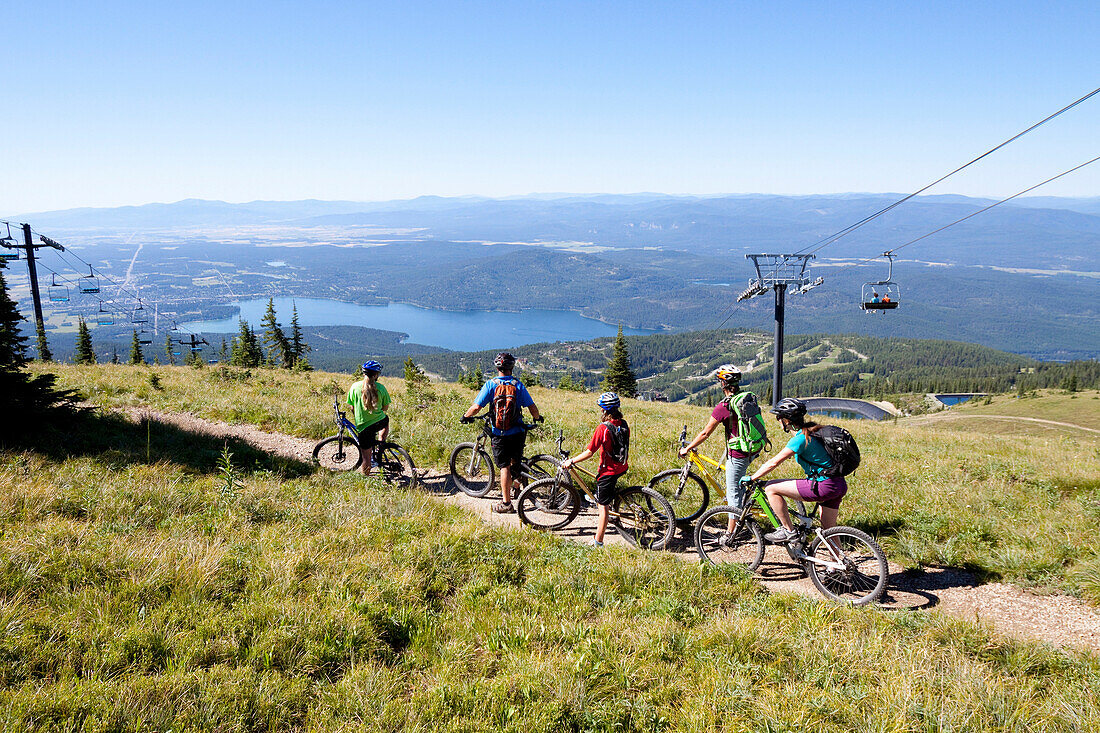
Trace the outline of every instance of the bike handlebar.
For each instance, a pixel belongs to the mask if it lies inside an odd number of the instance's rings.
[[[487,412],[468,417],[463,416],[459,421],[463,424],[471,424],[477,420],[484,420],[486,429],[491,428],[491,413]],[[530,431],[536,429],[539,423],[543,423],[545,419],[541,415],[532,423],[528,423],[521,420],[517,425],[526,431]]]

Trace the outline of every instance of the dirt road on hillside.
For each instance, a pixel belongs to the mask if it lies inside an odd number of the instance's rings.
[[[970,573],[948,568],[933,568],[908,572],[891,562],[889,586],[879,607],[887,611],[921,610],[938,611],[988,624],[999,634],[1040,640],[1058,646],[1086,648],[1100,653],[1100,612],[1077,599],[1065,596],[1043,596],[1032,594],[1012,585],[998,583],[980,584]],[[118,410],[135,421],[145,418],[173,425],[183,430],[214,437],[235,437],[262,451],[304,462],[310,462],[315,441],[262,431],[252,426],[206,420],[188,414],[172,413],[143,408],[125,408]],[[424,472],[422,483],[427,491],[447,503],[463,507],[493,526],[520,528],[516,514],[500,515],[492,513],[491,505],[499,500],[499,494],[480,499],[470,497],[453,488],[445,472],[431,469]],[[764,587],[771,592],[798,594],[821,598],[798,564],[793,563],[782,548],[770,546],[757,576]],[[565,530],[556,534],[567,540],[584,543],[590,542],[594,534],[596,514],[587,510]],[[699,559],[689,538],[679,536],[670,551],[686,561],[695,562]],[[610,529],[606,538],[610,545],[626,545]]]

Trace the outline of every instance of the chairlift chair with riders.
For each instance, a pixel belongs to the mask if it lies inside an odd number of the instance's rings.
[[[864,283],[861,292],[860,308],[869,313],[876,311],[883,312],[898,308],[900,297],[900,286],[892,280],[892,272],[894,253],[884,251],[883,256],[887,258],[889,265],[887,278],[883,280]]]
[[[69,302],[69,294],[68,287],[62,284],[58,283],[56,273],[52,277],[50,286],[48,288],[48,297],[51,302]]]
[[[94,272],[91,265],[89,265],[89,274],[84,276],[79,285],[79,291],[84,294],[95,294],[101,292],[100,283],[98,277],[94,275]]]

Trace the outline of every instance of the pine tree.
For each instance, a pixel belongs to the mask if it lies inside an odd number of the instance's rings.
[[[50,362],[53,360],[52,353],[49,348],[47,339],[43,324],[39,324],[36,328],[36,346],[39,361],[46,362]]]
[[[58,403],[69,403],[75,396],[70,390],[59,390],[54,387],[55,375],[46,374],[33,377],[24,370],[26,362],[26,339],[20,331],[19,326],[22,321],[14,302],[10,297],[3,274],[5,264],[0,260],[0,414],[20,418],[0,421],[0,439],[26,439],[28,429],[41,419],[49,417]]]
[[[91,338],[90,331],[84,318],[80,317],[78,320],[78,334],[74,357],[74,362],[78,364],[96,364],[96,359]]]
[[[117,346],[112,346],[112,353],[110,361],[111,364],[116,364],[116,365],[120,363]]]
[[[132,333],[132,338],[129,362],[132,365],[144,364],[144,355],[137,330],[135,329]]]
[[[221,345],[218,354],[218,358],[221,363],[227,363],[229,360],[229,349],[225,337],[222,337],[221,341]]]
[[[632,369],[628,350],[621,323],[613,347],[613,354],[604,372],[604,378],[601,384],[601,390],[615,392],[621,396],[634,397],[637,392],[637,379]]]
[[[174,343],[170,332],[166,334],[165,347],[165,352],[168,364],[173,365],[175,364]]]
[[[291,335],[290,339],[293,364],[297,366],[299,361],[303,359],[307,353],[311,352],[311,347],[305,342],[301,331],[298,313],[295,302],[292,310],[291,331]]]
[[[245,320],[241,318],[239,334],[233,341],[231,355],[229,363],[235,366],[246,367],[256,367],[261,364],[263,357],[256,335]]]
[[[435,396],[430,386],[430,380],[422,369],[409,356],[404,363],[404,375],[406,394],[413,400],[417,402],[431,401]]]
[[[272,297],[269,302],[261,323],[263,327],[263,342],[266,348],[268,360],[275,366],[280,366],[284,368],[293,367],[294,357],[292,344],[278,323]]]

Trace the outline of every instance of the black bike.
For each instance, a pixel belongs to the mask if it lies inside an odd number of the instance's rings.
[[[482,430],[475,441],[459,443],[453,450],[449,459],[450,476],[458,488],[471,497],[482,498],[491,492],[497,483],[497,468],[486,446],[491,437],[491,415],[487,412],[471,418],[465,422],[483,421]],[[556,475],[560,462],[552,456],[544,454],[521,458],[518,475],[513,477],[513,481],[519,483],[518,490],[535,480]],[[528,431],[535,429],[535,424],[521,423],[522,427]]]

